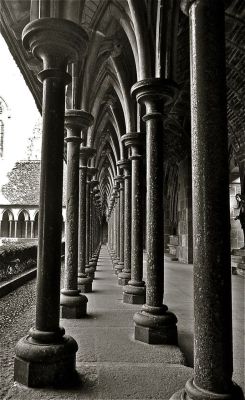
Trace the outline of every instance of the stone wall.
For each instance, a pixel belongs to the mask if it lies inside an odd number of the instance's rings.
[[[179,164],[178,190],[178,233],[179,239],[178,254],[178,258],[180,262],[187,263],[193,263],[193,241],[192,234],[193,236],[192,221],[192,195],[191,172],[191,163],[189,158],[187,158]]]
[[[230,193],[230,213],[231,235],[231,249],[237,249],[243,247],[243,232],[241,228],[240,221],[238,220],[234,220],[235,216],[239,215],[239,209],[237,206],[237,202],[235,198],[235,197],[237,193],[241,193],[241,188],[240,184],[233,183],[229,185]]]

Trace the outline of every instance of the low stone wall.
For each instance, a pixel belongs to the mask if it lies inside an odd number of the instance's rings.
[[[4,243],[0,248],[0,282],[5,281],[10,279],[14,276],[31,269],[36,267],[37,253],[37,243]]]

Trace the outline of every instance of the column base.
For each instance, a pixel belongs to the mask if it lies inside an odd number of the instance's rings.
[[[78,276],[78,288],[81,292],[82,293],[91,293],[92,291],[92,285],[93,279],[85,274],[82,276]]]
[[[94,268],[94,273],[96,271],[97,265],[97,261],[94,261],[90,260],[89,263],[88,262],[90,269],[91,267]]]
[[[120,262],[116,265],[115,266],[115,274],[118,275],[121,271],[122,273],[122,271],[124,268],[124,263],[119,261]]]
[[[123,272],[123,271],[118,274],[118,285],[122,285],[123,286],[127,285],[131,278],[131,272]]]
[[[127,285],[123,287],[123,303],[132,304],[144,304],[146,300],[146,290],[145,286],[135,286]]]
[[[117,257],[112,260],[113,265],[114,269],[115,267],[120,261],[121,260]]]
[[[135,340],[150,344],[161,344],[176,345],[178,344],[177,327],[177,319],[175,315],[167,310],[167,306],[159,307],[151,307],[152,311],[153,312],[145,311],[150,309],[148,305],[144,305],[141,311],[136,313],[133,318],[135,325]]]
[[[221,394],[203,390],[195,385],[193,379],[189,379],[186,384],[186,388],[181,390],[177,392],[171,396],[170,400],[244,400],[244,396],[242,390],[239,386],[234,383],[233,383],[231,392],[229,393]]]
[[[88,300],[86,296],[79,294],[75,295],[71,295],[73,291],[62,289],[60,298],[61,318],[72,319],[76,319],[84,317],[87,313],[87,304]],[[76,292],[79,293],[79,291]]]
[[[78,346],[75,340],[69,336],[63,336],[61,340],[57,343],[48,344],[40,343],[40,344],[33,340],[30,336],[26,336],[17,343],[15,351],[16,355],[14,361],[14,380],[23,385],[35,388],[40,388],[54,386],[59,387],[69,383],[76,377],[75,365]]]
[[[94,279],[95,269],[94,267],[89,264],[88,264],[85,269],[85,271],[86,275],[90,277],[92,280]]]

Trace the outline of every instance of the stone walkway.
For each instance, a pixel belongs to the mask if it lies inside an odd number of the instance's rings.
[[[117,285],[117,278],[113,273],[111,261],[106,248],[102,247],[96,274],[96,278],[93,284],[94,292],[87,295],[89,300],[88,307],[88,317],[80,320],[61,320],[61,325],[65,327],[66,333],[72,335],[77,341],[79,345],[77,356],[77,370],[80,378],[77,386],[66,390],[38,390],[28,389],[15,384],[5,394],[4,399],[25,400],[31,400],[104,399],[157,399],[168,400],[173,392],[182,387],[192,374],[192,369],[184,365],[184,357],[180,350],[174,346],[154,346],[134,341],[132,316],[141,306],[122,304],[122,288]],[[193,324],[192,315],[193,302],[192,297],[192,266],[178,263],[168,263],[166,265],[166,302],[171,310],[178,316],[179,343],[186,357],[188,364],[192,365],[192,345],[193,339],[192,328]],[[234,275],[233,280],[234,304],[234,332],[235,380],[244,387],[244,349],[243,345],[244,299],[244,279]],[[27,333],[25,322],[19,332],[20,337]],[[4,368],[12,374],[13,370],[11,363]],[[30,313],[29,306],[26,315]],[[32,305],[32,314],[35,309]]]

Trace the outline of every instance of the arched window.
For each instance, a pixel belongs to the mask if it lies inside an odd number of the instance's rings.
[[[4,124],[2,120],[0,120],[0,158],[4,157],[3,156],[3,150],[4,134]],[[1,111],[1,106],[0,105],[0,109]],[[1,115],[1,112],[0,113]]]

